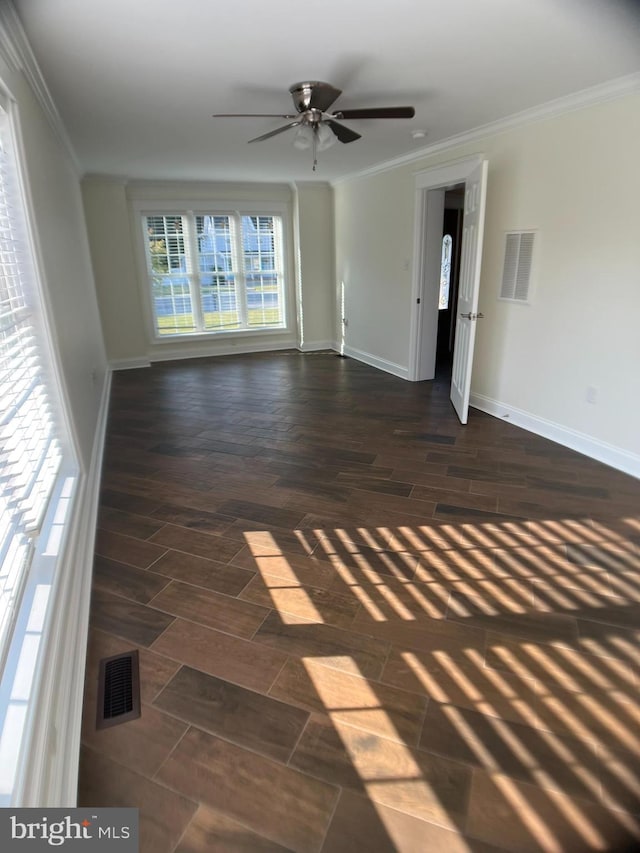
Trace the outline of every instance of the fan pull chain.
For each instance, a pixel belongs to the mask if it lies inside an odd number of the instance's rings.
[[[316,172],[317,162],[317,125],[313,125],[312,140],[313,164],[313,171]]]

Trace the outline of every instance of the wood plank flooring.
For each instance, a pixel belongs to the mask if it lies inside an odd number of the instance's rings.
[[[640,482],[580,455],[472,409],[467,427],[460,426],[451,408],[446,380],[411,384],[332,353],[283,352],[161,364],[114,374],[96,545],[79,786],[80,805],[139,807],[143,853],[456,853],[624,851],[640,849]],[[140,654],[142,717],[134,721],[96,732],[96,682],[99,658],[138,648]]]

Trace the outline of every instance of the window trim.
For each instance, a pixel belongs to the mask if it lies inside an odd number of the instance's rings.
[[[289,335],[295,332],[296,325],[295,304],[295,285],[291,249],[293,245],[291,212],[289,204],[279,201],[217,201],[213,200],[173,199],[133,200],[131,204],[135,242],[139,286],[144,317],[148,338],[151,344],[174,346],[184,344],[241,338],[254,338]],[[282,221],[282,261],[284,281],[283,289],[284,299],[284,322],[282,326],[266,328],[199,331],[167,335],[161,335],[157,332],[150,290],[144,218],[148,216],[183,216],[188,214],[199,215],[227,215],[236,216],[271,215],[280,217]]]
[[[32,303],[32,324],[36,332],[48,397],[58,425],[57,434],[61,452],[60,466],[39,527],[7,649],[4,667],[0,674],[0,735],[3,730],[17,683],[24,693],[22,721],[15,745],[15,763],[11,780],[11,791],[2,795],[1,805],[23,805],[26,787],[46,785],[58,759],[51,740],[54,721],[45,713],[50,709],[48,684],[67,676],[60,665],[62,660],[84,663],[85,649],[69,648],[63,659],[59,654],[60,614],[63,610],[68,619],[67,587],[71,569],[75,568],[73,543],[77,538],[77,519],[85,511],[80,498],[87,475],[78,448],[77,438],[70,414],[71,410],[56,347],[56,333],[51,321],[51,311],[47,290],[47,276],[37,228],[37,219],[29,184],[29,165],[23,141],[19,106],[4,82],[0,79],[0,103],[7,115],[15,168],[16,199],[20,205],[20,225],[27,248],[29,269],[27,283]],[[50,587],[38,631],[33,631],[33,612],[34,594],[39,584]],[[26,665],[23,651],[36,634],[39,638],[37,648]],[[63,709],[66,718],[74,718],[72,709]],[[79,628],[82,614],[74,614]],[[77,774],[72,767],[69,774],[72,780]],[[36,763],[42,772],[32,773]],[[63,699],[68,703],[70,694],[66,692]]]

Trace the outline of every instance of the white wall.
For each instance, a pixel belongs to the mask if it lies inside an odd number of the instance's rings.
[[[414,172],[479,153],[490,161],[480,306],[485,318],[478,327],[472,386],[476,400],[517,410],[555,426],[631,456],[631,467],[640,461],[640,336],[636,328],[640,309],[640,173],[637,154],[640,135],[640,95],[634,94],[485,137],[482,141],[458,146],[378,174],[343,182],[334,187],[337,277],[346,284],[347,344],[355,351],[407,368],[411,302],[411,273],[404,270],[405,258],[410,257],[414,223]],[[506,229],[537,228],[538,238],[531,305],[514,305],[498,301]],[[598,389],[597,404],[586,403],[586,389],[591,385]]]
[[[371,361],[395,373],[406,374],[408,362],[407,344],[409,333],[409,297],[411,289],[410,259],[413,251],[413,182],[410,170],[392,170],[368,179],[340,184],[334,188],[338,305],[343,301],[346,324],[344,331],[345,352]]]
[[[68,154],[50,125],[30,86],[20,72],[8,68],[2,64],[0,74],[18,103],[20,126],[26,160],[27,180],[32,200],[37,246],[46,300],[65,393],[69,404],[70,424],[76,438],[81,463],[87,468],[92,453],[107,365],[90,261],[78,176]]]
[[[95,283],[107,353],[110,361],[133,361],[137,359],[148,361],[144,320],[136,274],[133,242],[125,182],[115,179],[85,178],[82,183],[84,208],[90,244]]]
[[[318,182],[295,183],[294,226],[296,241],[296,269],[297,281],[299,346],[303,351],[330,348],[335,340],[335,313],[332,295],[335,270],[333,208],[333,194],[329,184]]]
[[[133,366],[165,359],[197,357],[237,352],[295,347],[297,343],[293,284],[294,270],[293,231],[291,224],[292,191],[288,186],[277,184],[213,184],[206,182],[124,182],[116,179],[88,176],[83,181],[83,197],[97,291],[109,361],[115,367]],[[151,321],[144,300],[143,289],[146,285],[146,271],[139,241],[140,221],[133,208],[140,204],[152,206],[212,200],[218,203],[267,202],[285,205],[288,211],[287,260],[292,288],[289,295],[291,324],[288,332],[225,336],[214,339],[180,338],[163,341],[154,340]]]

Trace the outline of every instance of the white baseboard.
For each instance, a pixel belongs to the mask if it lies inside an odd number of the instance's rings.
[[[155,350],[150,354],[149,358],[152,363],[186,359],[209,358],[219,356],[236,355],[292,349],[297,349],[297,342],[294,338],[270,342],[251,343],[237,338],[235,344],[220,345],[207,351],[195,348],[182,347],[178,349],[164,348]]]
[[[640,478],[640,456],[564,426],[484,396],[472,392],[470,396],[470,405],[488,414],[508,421],[519,427],[556,442],[636,478]]]
[[[25,762],[21,774],[17,803],[22,807],[72,807],[76,805],[85,670],[95,534],[99,501],[100,481],[111,384],[111,370],[105,376],[90,464],[78,485],[57,579],[49,604],[52,616],[45,639],[46,644],[40,670],[41,677],[37,687],[35,711],[30,726]]]
[[[305,342],[301,344],[298,344],[298,349],[302,352],[313,352],[331,350],[335,350],[335,345],[333,341],[316,341],[314,342]]]
[[[109,366],[112,371],[146,368],[151,367],[151,361],[147,358],[132,358],[130,359],[118,359],[109,362]]]
[[[403,379],[408,380],[408,367],[385,360],[364,351],[345,345],[342,350],[334,345],[335,349],[342,354],[360,361],[374,367]]]
[[[295,341],[291,340],[277,343],[246,344],[226,345],[206,353],[200,350],[181,347],[180,349],[168,349],[154,352],[151,356],[143,358],[118,359],[110,361],[109,366],[112,371],[146,368],[150,367],[152,363],[185,359],[202,358],[239,354],[296,349],[302,352],[313,352],[327,350],[332,350],[336,348],[334,341],[320,341],[306,342],[301,345]]]

